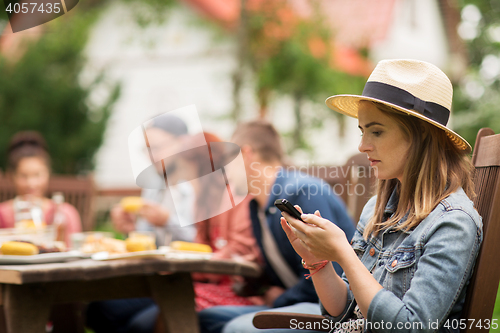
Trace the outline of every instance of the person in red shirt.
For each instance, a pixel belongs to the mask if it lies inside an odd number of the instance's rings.
[[[40,219],[47,225],[54,223],[56,211],[62,214],[62,220],[64,224],[59,227],[59,240],[64,241],[68,247],[70,243],[70,234],[81,231],[81,220],[78,212],[75,207],[68,203],[63,203],[58,206],[54,201],[46,197],[51,171],[51,161],[44,138],[38,132],[30,131],[24,131],[16,133],[12,138],[7,149],[8,153],[7,175],[11,177],[15,185],[16,195],[14,199],[0,203],[0,228],[14,228],[16,224],[16,213],[19,220],[19,213],[17,208],[21,202],[35,206],[41,209]]]

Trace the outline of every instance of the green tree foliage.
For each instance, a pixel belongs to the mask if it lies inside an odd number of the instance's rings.
[[[159,24],[163,23],[168,16],[168,11],[172,8],[177,4],[176,0],[120,0],[125,4],[133,9],[134,13],[134,17],[136,22],[140,27],[144,28],[149,26],[152,24]]]
[[[455,87],[454,108],[455,113],[454,122],[455,129],[473,146],[478,129],[485,127],[491,127],[496,133],[500,132],[500,2],[489,0],[461,0],[462,20],[458,31],[465,41],[468,49],[469,62],[467,72],[459,84]]]
[[[6,147],[11,136],[19,130],[38,130],[46,138],[52,159],[52,165],[54,173],[64,173],[68,174],[81,173],[92,169],[94,154],[102,143],[105,127],[113,104],[119,94],[119,86],[114,84],[107,88],[108,96],[99,106],[90,105],[88,97],[96,88],[103,89],[103,76],[87,87],[82,87],[79,82],[79,75],[84,63],[84,57],[82,53],[88,37],[89,29],[98,15],[95,9],[77,10],[78,7],[67,14],[47,24],[47,31],[35,42],[27,41],[22,54],[16,60],[0,58],[0,146],[5,150],[0,153],[0,165],[4,168],[6,164]]]

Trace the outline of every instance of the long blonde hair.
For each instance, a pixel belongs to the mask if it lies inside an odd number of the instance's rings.
[[[396,225],[396,230],[409,230],[415,227],[430,214],[433,209],[444,199],[461,187],[470,198],[474,198],[474,192],[472,178],[473,167],[469,157],[455,146],[444,131],[433,125],[417,118],[395,110],[381,103],[373,102],[378,109],[390,116],[397,122],[404,134],[410,141],[410,147],[408,153],[401,183],[397,179],[383,180],[378,180],[377,189],[377,198],[373,216],[366,225],[363,235],[366,240],[372,234],[377,235],[379,231]],[[398,205],[393,215],[384,222],[383,219],[385,208],[390,196],[395,189],[398,191],[399,197]],[[407,220],[399,225],[397,224],[408,214]]]

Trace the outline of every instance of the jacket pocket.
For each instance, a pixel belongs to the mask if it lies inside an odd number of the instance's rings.
[[[401,299],[403,296],[410,287],[411,281],[417,267],[417,254],[415,248],[405,248],[403,249],[397,249],[387,261],[385,267],[387,274],[385,280],[384,287],[391,291]]]

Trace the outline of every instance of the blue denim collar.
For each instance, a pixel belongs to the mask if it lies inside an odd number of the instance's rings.
[[[393,190],[389,198],[384,211],[384,214],[387,220],[389,218],[393,215],[397,208],[399,201],[399,197],[398,188],[400,185],[398,184]],[[409,214],[409,210],[399,222],[398,220],[397,224],[398,226],[405,222],[407,219]],[[388,228],[383,232],[390,231],[396,226],[392,226]],[[407,234],[411,233],[411,230],[401,230]]]
[[[393,190],[391,194],[385,207],[384,213],[389,216],[393,214],[397,208],[399,201],[398,186],[400,185],[397,185]]]

